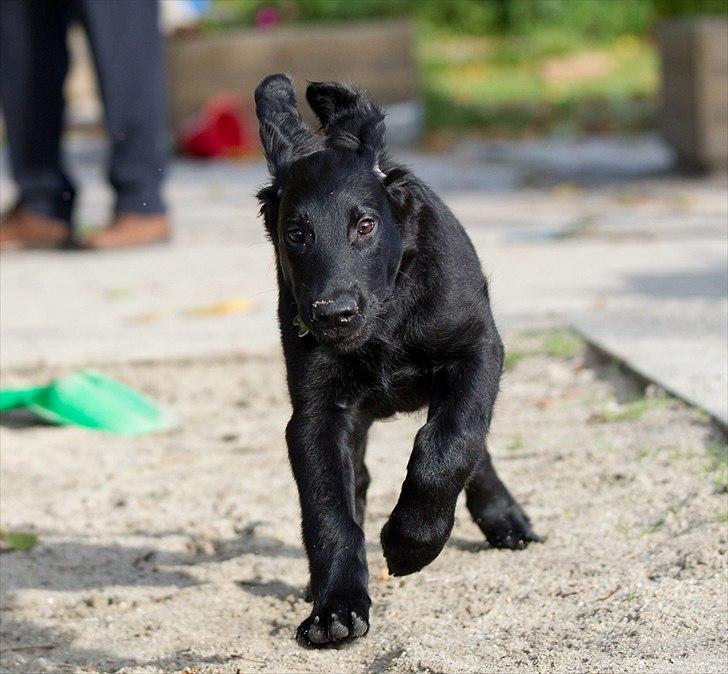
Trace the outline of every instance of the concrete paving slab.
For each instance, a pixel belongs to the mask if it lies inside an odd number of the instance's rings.
[[[728,429],[728,331],[725,313],[709,317],[701,312],[698,316],[689,317],[684,315],[677,319],[662,312],[646,311],[609,313],[598,319],[592,316],[581,316],[573,319],[573,326],[590,343],[620,361],[645,379],[656,383],[667,391],[706,412],[724,429]]]

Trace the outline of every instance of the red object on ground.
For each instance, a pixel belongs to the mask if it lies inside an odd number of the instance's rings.
[[[255,24],[261,28],[270,28],[276,26],[280,21],[280,17],[278,11],[275,7],[261,7],[255,15]]]
[[[180,145],[184,155],[200,158],[207,158],[251,155],[257,152],[257,137],[253,128],[239,103],[231,96],[218,96],[208,101],[199,115],[188,122],[181,131]]]

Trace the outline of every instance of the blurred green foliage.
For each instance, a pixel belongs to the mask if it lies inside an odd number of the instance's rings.
[[[272,8],[276,10],[282,23],[288,23],[300,21],[342,21],[410,14],[413,5],[412,0],[215,0],[212,13],[206,21],[208,27],[217,28],[229,24],[253,25],[257,14],[261,9]]]
[[[632,132],[652,128],[656,119],[656,93],[658,85],[658,61],[654,45],[643,37],[625,35],[606,42],[575,41],[568,35],[542,31],[529,36],[463,37],[422,37],[418,57],[426,111],[427,126],[432,130],[464,127],[483,130],[492,135],[522,135],[546,133],[565,135],[579,133]]]
[[[653,0],[657,15],[667,17],[692,16],[709,14],[728,15],[728,0]]]
[[[659,73],[657,52],[652,41],[653,28],[658,18],[704,14],[728,14],[728,0],[216,0],[207,26],[217,29],[226,25],[254,25],[261,9],[274,8],[279,22],[342,21],[406,15],[416,20],[420,79],[428,129],[438,132],[465,128],[494,135],[566,134],[639,131],[655,127]]]
[[[283,22],[300,21],[335,21],[410,14],[429,29],[473,35],[529,34],[535,31],[557,30],[594,39],[605,39],[624,34],[645,34],[658,17],[703,14],[728,13],[728,0],[215,0],[212,24],[227,23],[252,24],[260,8],[275,8]]]
[[[469,34],[527,34],[539,31],[556,29],[576,35],[588,36],[593,39],[602,39],[625,33],[641,33],[647,30],[653,18],[653,7],[651,2],[643,0],[451,0],[440,1],[422,2],[416,5],[415,13],[429,25]]]

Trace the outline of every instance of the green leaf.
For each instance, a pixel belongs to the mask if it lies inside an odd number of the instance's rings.
[[[25,532],[11,531],[4,529],[0,529],[0,552],[13,551],[11,550],[24,551],[32,549],[38,543],[38,538],[36,534]]]

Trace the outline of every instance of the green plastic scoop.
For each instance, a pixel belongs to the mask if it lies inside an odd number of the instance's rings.
[[[26,408],[45,420],[54,423],[80,426],[121,435],[139,435],[169,428],[174,422],[173,417],[159,408],[155,403],[140,393],[109,377],[94,371],[86,370],[55,379],[45,386],[16,389],[0,389],[0,412],[18,408]]]

